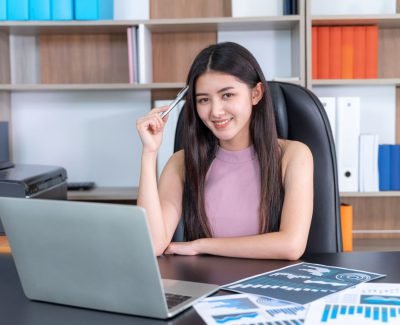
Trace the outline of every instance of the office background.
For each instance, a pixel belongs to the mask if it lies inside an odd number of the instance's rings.
[[[397,61],[400,50],[399,0],[340,0],[333,3],[325,0],[220,0],[216,1],[186,0],[96,0],[88,15],[71,15],[55,21],[50,13],[49,20],[29,20],[29,5],[26,15],[15,20],[0,13],[0,120],[10,122],[11,159],[16,163],[27,163],[57,165],[66,167],[70,181],[94,181],[98,188],[90,193],[71,194],[70,198],[87,200],[134,201],[139,174],[141,145],[135,129],[135,120],[149,111],[157,100],[170,100],[184,84],[187,70],[195,54],[208,44],[228,40],[242,43],[255,54],[269,80],[283,80],[305,86],[324,98],[360,97],[360,132],[378,134],[380,144],[394,144],[399,142],[400,136],[398,125],[400,66]],[[379,33],[378,66],[376,78],[343,78],[327,79],[313,76],[312,50],[313,46],[312,27],[339,25],[378,26]],[[353,229],[363,246],[365,242],[363,238],[377,238],[376,246],[389,240],[396,243],[400,235],[400,191],[361,192],[356,191],[341,191],[342,202],[351,204],[354,210]],[[4,3],[30,4],[23,1],[0,0],[0,12],[4,12]],[[174,140],[168,137],[163,144],[171,149]],[[112,14],[99,10],[108,7]],[[49,0],[38,3],[56,3]],[[66,5],[75,3],[71,0]]]

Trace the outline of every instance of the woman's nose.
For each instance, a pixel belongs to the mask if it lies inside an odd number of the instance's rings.
[[[224,104],[222,101],[218,100],[213,100],[211,110],[212,116],[217,117],[223,116],[225,113]]]

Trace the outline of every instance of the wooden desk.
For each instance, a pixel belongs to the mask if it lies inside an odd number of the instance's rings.
[[[71,307],[39,302],[30,301],[23,294],[12,257],[9,253],[0,253],[0,310],[1,324],[24,325],[89,325],[94,324],[98,325],[109,324],[117,325],[148,324],[203,324],[202,320],[192,308],[168,321],[137,317]],[[214,283],[222,285],[239,279],[285,266],[295,263],[286,261],[272,260],[253,260],[217,257],[213,256],[166,256],[158,259],[162,276],[165,278]],[[400,282],[400,252],[369,253],[361,252],[359,253],[325,254],[317,254],[303,257],[303,261],[358,269],[387,274],[385,278],[377,280],[381,282]]]

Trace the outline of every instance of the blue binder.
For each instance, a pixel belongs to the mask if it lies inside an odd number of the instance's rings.
[[[29,19],[32,20],[50,20],[50,16],[51,8],[50,0],[29,0]]]
[[[28,0],[7,0],[7,16],[8,20],[28,20],[29,18],[29,9]]]
[[[400,145],[392,145],[391,148],[392,149],[391,156],[391,190],[398,191],[400,190]]]
[[[379,190],[382,191],[386,191],[391,190],[391,151],[392,153],[391,146],[393,145],[379,145],[378,155],[378,159],[379,181]]]
[[[0,0],[0,21],[3,20],[7,20],[7,0]]]
[[[113,19],[113,7],[114,5],[113,0],[75,0],[75,19],[80,20],[100,20]]]
[[[74,19],[73,0],[51,0],[51,19],[54,20],[72,20]]]

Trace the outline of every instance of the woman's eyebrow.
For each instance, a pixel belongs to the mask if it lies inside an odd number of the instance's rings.
[[[235,88],[232,86],[227,86],[229,87],[225,87],[217,91],[217,93],[226,92],[224,91],[230,90]],[[197,93],[195,94],[196,98],[198,96],[207,96],[210,94],[206,93]]]

